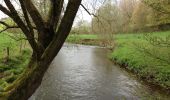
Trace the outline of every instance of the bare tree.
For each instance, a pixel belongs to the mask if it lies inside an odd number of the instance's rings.
[[[133,13],[135,9],[138,4],[139,1],[137,0],[121,0],[119,4],[120,12],[122,12],[122,15],[123,19],[122,17],[123,23],[123,27],[122,25],[123,30],[121,31],[126,32],[132,31],[131,30],[130,26],[131,20],[132,16],[133,18]]]
[[[48,19],[46,20],[44,19],[37,8],[35,4],[32,0],[14,0],[19,3],[18,4],[22,11],[21,14],[19,14],[12,0],[2,0],[5,2],[6,6],[4,6],[1,2],[0,7],[0,11],[1,11],[12,19],[17,25],[15,26],[11,26],[3,22],[0,23],[7,27],[7,29],[15,27],[16,28],[20,28],[28,41],[33,51],[32,57],[27,68],[21,77],[19,78],[10,86],[3,92],[0,99],[17,100],[25,100],[29,98],[35,91],[41,83],[44,74],[48,68],[50,63],[51,63],[54,58],[58,53],[67,37],[70,31],[75,17],[82,0],[69,0],[65,11],[60,23],[59,24],[59,20],[61,16],[62,9],[64,6],[64,1],[66,0],[50,0],[50,6],[48,14]],[[36,41],[35,37],[35,33],[34,30],[35,28],[38,34],[38,38]]]

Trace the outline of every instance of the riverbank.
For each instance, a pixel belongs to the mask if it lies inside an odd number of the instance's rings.
[[[101,39],[98,35],[94,34],[73,34],[69,35],[69,36],[66,41],[66,42],[76,44],[89,45],[98,46],[105,47],[109,44],[108,41]]]
[[[21,74],[24,70],[25,69],[30,57],[31,53],[31,51],[27,48],[21,48],[21,41],[17,41],[9,37],[9,35],[12,35],[8,33],[1,33],[0,36],[0,91],[2,91],[11,84],[13,83],[13,81],[17,79]],[[8,48],[9,50],[6,49]]]
[[[150,43],[143,34],[118,34],[120,35],[116,35],[114,40],[115,40],[116,45],[114,50],[113,51],[109,56],[109,58],[113,60],[116,64],[117,63],[122,66],[134,73],[142,79],[145,80],[150,83],[160,87],[169,91],[170,89],[170,70],[169,57],[170,52],[169,47],[156,46]],[[158,37],[160,37],[164,39],[168,36],[170,35],[170,31],[167,32],[156,32],[152,34]],[[96,37],[95,39],[92,38],[88,40],[95,41]],[[83,41],[83,38],[79,38],[79,40]],[[77,42],[75,43],[80,43],[81,45],[81,42]],[[93,44],[91,41],[90,43],[93,45]],[[74,41],[71,42],[74,43]],[[82,43],[85,44],[86,44],[86,43]],[[88,44],[89,46],[89,43],[87,43]]]
[[[156,46],[147,41],[142,34],[140,35],[128,34],[130,35],[117,35],[115,40],[117,45],[115,49],[112,53],[111,55],[111,59],[115,61],[117,63],[121,65],[126,67],[129,70],[133,72],[139,76],[141,78],[148,81],[148,82],[159,86],[164,88],[168,90],[170,89],[170,72],[169,53],[170,48],[168,47],[162,47],[158,45]],[[170,32],[159,32],[157,33],[152,34],[154,35],[163,38],[165,38],[170,35]]]

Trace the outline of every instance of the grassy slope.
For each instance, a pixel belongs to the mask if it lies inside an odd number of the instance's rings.
[[[155,46],[152,45],[147,41],[143,38],[143,35],[136,34],[129,34],[127,35],[117,35],[116,38],[116,44],[117,44],[116,48],[112,54],[111,57],[118,63],[127,66],[127,69],[133,71],[143,78],[144,78],[150,82],[154,83],[161,86],[165,88],[170,88],[170,64],[166,62],[159,59],[156,59],[155,56],[160,57],[165,60],[169,61],[170,53],[170,48]],[[164,37],[168,36],[170,35],[170,31],[166,32],[160,32],[154,33],[155,36]],[[143,47],[146,48],[149,53],[149,54],[142,49],[138,49]],[[151,52],[152,55],[150,55]],[[136,44],[138,45],[135,45]]]
[[[3,90],[6,86],[10,84],[22,73],[25,68],[25,66],[28,62],[30,54],[30,50],[26,49],[21,52],[19,52],[19,41],[16,41],[12,39],[7,35],[5,35],[9,33],[1,33],[0,36],[0,90]],[[6,56],[6,47],[9,47],[10,49],[10,53],[9,60],[8,62],[4,62],[4,60]]]

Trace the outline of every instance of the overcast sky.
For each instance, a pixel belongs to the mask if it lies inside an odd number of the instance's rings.
[[[89,11],[90,12],[94,13],[94,10],[98,8],[101,4],[102,0],[83,0],[82,3]],[[75,22],[76,23],[81,20],[85,20],[89,22],[92,20],[92,16],[90,16],[81,6],[78,12],[76,17]],[[3,18],[8,17],[0,11],[0,19]],[[17,10],[19,8],[17,4],[15,2],[14,5],[16,8]],[[6,5],[1,1],[3,1],[5,0],[0,0],[0,3],[4,5]]]
[[[90,13],[95,13],[95,11],[104,3],[102,2],[106,0],[83,0],[82,3]],[[91,22],[93,16],[91,14],[91,16],[86,12],[88,11],[85,11],[83,7],[80,6],[80,7],[75,20],[74,25],[79,21],[85,20],[86,21]]]

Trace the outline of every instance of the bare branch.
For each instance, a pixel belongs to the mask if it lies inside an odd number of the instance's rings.
[[[5,0],[5,4],[6,4],[11,13],[10,16],[14,21],[21,29],[25,35],[29,42],[31,46],[34,51],[38,52],[39,45],[38,47],[38,45],[34,39],[33,35],[31,35],[29,30],[18,14],[16,10],[12,4],[10,0]],[[25,0],[28,1],[30,0]]]
[[[50,0],[51,2],[51,8],[50,15],[48,21],[50,29],[53,29],[55,31],[57,27],[57,23],[58,24],[62,9],[64,2],[64,0]]]
[[[6,23],[2,21],[0,21],[0,25],[1,24],[7,27],[9,26],[11,26]]]
[[[17,26],[13,26],[9,25],[6,23],[2,21],[0,21],[0,24],[4,25],[6,27],[4,29],[0,31],[0,33],[1,33],[9,29],[14,28],[20,28]]]
[[[23,0],[24,3],[26,8],[30,15],[37,28],[37,29],[40,33],[44,33],[43,32],[45,28],[45,24],[42,17],[35,6],[32,2],[31,0]]]
[[[0,10],[5,14],[9,16],[11,15],[10,11],[6,8],[0,4]]]
[[[27,38],[23,37],[21,37],[13,36],[9,34],[4,34],[7,35],[12,39],[16,41],[27,40],[29,40]],[[36,37],[35,39],[37,39]]]
[[[17,26],[9,26],[4,29],[0,31],[0,33],[1,33],[9,29],[16,28],[20,28]]]
[[[24,3],[23,0],[19,0],[21,6],[22,12],[23,10],[24,17],[26,21],[28,28],[29,26],[30,33],[32,33],[32,35],[34,35],[33,26],[31,24],[27,11]],[[33,37],[35,36],[31,36]]]
[[[49,45],[44,52],[46,52],[41,56],[43,60],[44,58],[48,59],[49,61],[51,60],[52,62],[52,59],[48,58],[50,56],[55,57],[55,54],[57,54],[62,46],[64,42],[69,34],[69,33],[71,30],[71,28],[73,24],[73,22],[75,18],[77,12],[82,0],[69,0],[65,13],[61,21],[60,26],[58,29],[57,34],[53,39],[51,43]],[[59,43],[61,44],[56,44]],[[51,49],[52,48],[54,49]]]
[[[81,3],[81,7],[91,16],[97,17],[98,16],[93,13],[89,12],[89,10],[82,4]]]

